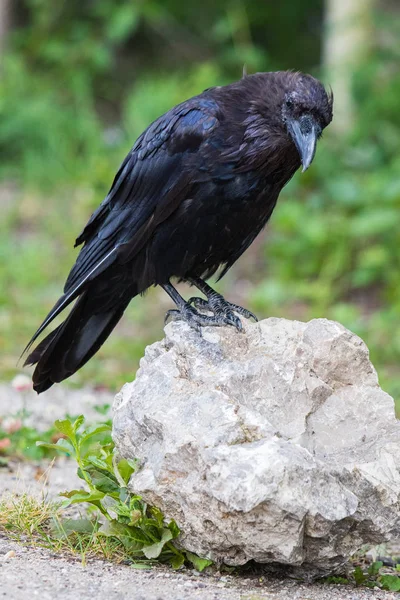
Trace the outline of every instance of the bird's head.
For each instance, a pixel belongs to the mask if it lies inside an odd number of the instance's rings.
[[[328,94],[322,84],[316,79],[311,76],[300,73],[288,73],[283,102],[281,109],[281,117],[284,125],[299,154],[303,168],[303,172],[310,166],[315,154],[317,141],[323,130],[332,121],[332,114],[333,96],[332,91]]]

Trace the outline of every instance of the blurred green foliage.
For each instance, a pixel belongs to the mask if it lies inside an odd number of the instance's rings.
[[[0,225],[0,309],[1,377],[6,378],[14,374],[16,360],[24,345],[57,298],[76,253],[70,247],[91,212],[106,193],[119,164],[137,136],[150,121],[176,103],[215,84],[223,84],[240,77],[244,62],[249,72],[281,68],[307,69],[318,75],[322,35],[323,1],[311,0],[305,12],[302,0],[281,4],[236,1],[215,3],[208,0],[189,6],[177,0],[158,1],[101,0],[19,0],[17,24],[9,36],[9,48],[3,58],[0,85],[0,204],[3,210]],[[361,335],[368,345],[385,389],[400,400],[400,248],[399,239],[400,191],[400,113],[398,106],[400,96],[399,45],[385,44],[354,75],[354,93],[357,103],[357,120],[346,138],[336,139],[327,131],[311,169],[304,175],[298,174],[285,190],[261,243],[256,244],[219,285],[232,301],[240,301],[263,317],[271,315],[303,319],[322,317],[337,319]],[[163,314],[169,305],[164,295],[151,290],[148,301],[134,300],[122,324],[95,358],[72,379],[76,386],[86,382],[118,386],[131,377],[145,345],[161,336]],[[392,18],[389,23],[380,16],[378,22],[388,38],[398,35],[400,23]]]

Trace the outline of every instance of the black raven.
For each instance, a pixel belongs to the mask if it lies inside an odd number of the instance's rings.
[[[238,315],[256,318],[248,310],[228,302],[204,282],[219,269],[221,278],[248,247],[268,221],[283,187],[301,165],[306,171],[314,157],[317,140],[332,118],[332,94],[327,94],[321,83],[310,75],[294,72],[268,72],[246,76],[231,85],[211,88],[178,105],[152,123],[139,137],[118,171],[107,197],[92,215],[75,245],[84,244],[67,279],[63,294],[32,338],[27,349],[56,316],[71,302],[77,300],[68,317],[38,345],[28,357],[25,364],[37,364],[33,375],[34,389],[39,393],[70,376],[84,365],[100,348],[122,316],[131,299],[153,285],[161,285],[178,307],[167,312],[167,317],[184,319],[196,329],[203,325],[231,325],[240,330],[242,325]],[[207,299],[191,298],[187,303],[170,282],[172,277],[189,282],[200,290]]]

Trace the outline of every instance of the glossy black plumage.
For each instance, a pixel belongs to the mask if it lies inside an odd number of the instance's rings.
[[[84,244],[68,277],[62,296],[31,341],[29,346],[58,313],[74,300],[79,298],[67,319],[32,352],[26,362],[37,365],[33,377],[35,389],[40,392],[73,374],[95,353],[111,332],[131,299],[154,284],[167,285],[171,277],[189,280],[208,278],[221,268],[221,277],[248,247],[269,219],[281,190],[303,161],[305,169],[312,160],[316,139],[332,117],[332,100],[319,82],[310,76],[291,72],[254,74],[228,86],[213,88],[173,108],[150,125],[138,139],[118,171],[108,195],[93,215],[76,241],[76,245]]]

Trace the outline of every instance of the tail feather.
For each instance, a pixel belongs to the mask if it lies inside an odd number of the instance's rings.
[[[108,337],[120,319],[134,294],[124,295],[116,298],[112,304],[109,300],[105,307],[99,306],[89,288],[80,296],[66,320],[47,336],[33,351],[28,357],[25,363],[29,365],[37,364],[33,375],[33,386],[37,393],[41,393],[57,383],[69,377],[83,366],[99,349]]]
[[[63,324],[60,325],[43,339],[28,356],[23,365],[24,366],[31,366],[36,364],[39,360],[42,355],[51,342],[59,332]],[[28,349],[33,342],[35,342],[33,338],[27,347]]]
[[[22,355],[29,350],[33,343],[50,323],[70,304],[81,294],[84,287],[95,275],[98,276],[109,265],[107,264],[113,260],[113,255],[117,248],[113,247],[96,265],[82,278],[74,283],[71,290],[68,282],[71,276],[69,276],[65,289],[67,290],[61,298],[57,302],[33,336],[23,351]]]

